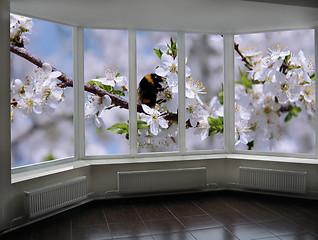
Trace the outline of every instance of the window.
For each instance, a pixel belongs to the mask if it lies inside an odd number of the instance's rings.
[[[178,150],[178,125],[177,121],[178,99],[178,65],[177,46],[176,33],[166,32],[155,32],[137,31],[137,67],[138,103],[141,104],[144,113],[138,113],[137,121],[138,129],[137,147],[139,152],[169,152]]]
[[[236,59],[235,66],[235,77],[236,81],[235,88],[235,144],[237,150],[250,150],[262,152],[297,153],[315,154],[315,113],[316,109],[315,100],[315,77],[314,58],[315,51],[314,30],[300,30],[298,31],[286,31],[236,35],[235,40]]]
[[[73,72],[72,51],[72,28],[58,24],[29,18],[22,16],[11,14],[10,25],[11,61],[11,142],[12,153],[11,164],[12,168],[74,156],[73,139],[73,89],[67,83],[68,79],[72,79]],[[40,67],[44,61],[43,68]]]
[[[85,157],[135,157],[135,153],[157,153],[192,154],[225,149],[224,132],[226,117],[224,111],[224,76],[224,48],[222,35],[202,34],[150,31],[131,31],[136,38],[136,45],[133,44],[127,30],[101,29],[85,28],[84,32],[84,115],[75,118],[85,118]],[[235,127],[228,136],[235,135],[235,152],[268,153],[280,154],[288,153],[315,154],[316,143],[315,110],[315,55],[314,30],[303,30],[234,35],[235,68],[235,83],[232,89],[235,93],[234,108]],[[58,24],[12,14],[10,30],[11,50],[11,123],[12,168],[53,160],[74,157],[73,109],[73,78],[72,28]],[[129,116],[136,116],[137,113],[137,138],[129,139]],[[129,68],[136,64],[136,89],[129,89]],[[128,109],[130,91],[138,96],[136,108]],[[186,61],[181,72],[178,59],[181,52]],[[180,90],[184,86],[185,101],[179,102]],[[184,69],[185,79],[180,86],[180,74]],[[179,123],[179,113],[185,116],[184,123]],[[132,57],[131,52],[136,52],[136,62],[132,61]],[[185,136],[185,141],[179,142],[179,135]],[[184,43],[185,48],[180,51],[179,43]],[[181,134],[179,126],[185,127],[185,131]],[[227,98],[228,107],[233,103]],[[131,142],[138,144],[130,147]]]
[[[84,34],[84,60],[85,66],[84,81],[94,86],[99,89],[112,93],[115,97],[120,98],[128,103],[128,31],[124,30],[112,30],[90,29],[85,29]],[[97,91],[85,92],[85,139],[86,143],[85,150],[86,155],[98,155],[121,154],[125,154],[129,153],[129,113],[128,109],[122,108],[112,103],[112,99],[107,95],[102,96],[98,95]]]
[[[223,37],[220,35],[196,34],[186,34],[185,40],[186,46],[186,97],[185,101],[186,121],[186,148],[188,151],[199,150],[210,150],[223,149],[223,121],[224,117],[223,102]]]

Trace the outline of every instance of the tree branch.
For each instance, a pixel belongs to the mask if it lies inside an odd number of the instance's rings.
[[[102,97],[106,95],[110,97],[112,101],[112,104],[114,104],[122,108],[128,109],[129,105],[128,101],[120,97],[110,93],[94,85],[89,84],[85,84],[84,86],[84,90],[91,93],[96,95]],[[44,61],[38,57],[35,56],[26,49],[24,47],[20,47],[12,45],[10,45],[10,51],[15,54],[27,60],[37,66],[41,68],[43,67]],[[60,87],[73,87],[73,78],[70,77],[61,71],[52,66],[52,71],[59,71],[63,74],[57,78],[61,81]],[[165,116],[165,120],[178,121],[178,115],[176,114],[171,113]],[[144,112],[140,104],[137,104],[137,112],[141,113],[145,113]]]
[[[253,68],[253,66],[248,60],[242,53],[239,48],[239,44],[235,42],[234,43],[234,47],[235,51],[239,54],[242,59],[242,62],[243,60],[246,64],[245,65],[249,70],[253,70],[252,66]]]

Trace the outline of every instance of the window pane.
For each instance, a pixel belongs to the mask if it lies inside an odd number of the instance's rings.
[[[34,56],[45,62],[44,68],[38,68],[28,60],[11,52],[11,150],[11,166],[15,167],[74,156],[73,139],[73,91],[72,87],[65,87],[58,78],[62,74],[58,71],[64,72],[67,76],[72,78],[73,73],[72,50],[72,28],[54,23],[33,19],[11,14],[10,23],[10,38],[11,46],[14,46],[16,53],[22,51],[24,46],[28,52],[26,56],[30,57]],[[58,68],[52,72],[52,67]]]
[[[177,76],[178,66],[176,33],[162,32],[143,32],[141,31],[137,33],[137,71],[138,97],[138,103],[142,105],[143,113],[138,113],[138,137],[137,141],[138,152],[166,152],[175,151],[179,148],[177,143],[178,135],[177,114],[178,104],[178,74]]]
[[[234,38],[237,45],[235,67],[236,71],[235,98],[235,133],[236,149],[250,150],[270,152],[295,153],[315,153],[315,91],[314,56],[315,50],[313,30],[300,30],[296,31],[288,31],[238,35]]]
[[[221,35],[191,34],[186,34],[185,43],[186,41],[186,56],[187,60],[186,75],[186,121],[186,148],[188,151],[195,150],[208,150],[223,149],[223,62],[223,39]]]
[[[124,102],[128,103],[128,32],[123,30],[107,30],[85,29],[84,34],[84,49],[85,73],[84,78],[85,83],[95,85],[96,89],[110,92],[115,95],[117,99],[121,99]],[[85,94],[85,137],[86,143],[85,150],[87,155],[125,154],[129,152],[129,141],[125,138],[129,130],[128,125],[129,113],[128,109],[115,105],[108,95],[103,96],[97,95],[98,91],[94,91],[88,92],[86,89]]]

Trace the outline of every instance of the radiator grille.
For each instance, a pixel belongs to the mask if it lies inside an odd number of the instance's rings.
[[[118,190],[120,194],[124,194],[158,192],[180,190],[201,189],[206,187],[206,167],[200,168],[190,168],[180,169],[158,170],[136,171],[118,172]]]
[[[47,186],[43,188],[37,189],[30,191],[25,191],[26,201],[26,215],[31,218],[36,217],[45,213],[50,212],[55,210],[72,204],[78,202],[87,198],[87,190],[86,175],[81,177],[75,178],[64,182],[60,182],[53,185]]]
[[[283,192],[300,193],[306,193],[306,172],[286,171],[282,170],[264,169],[258,168],[240,167],[240,185],[244,187],[256,189],[268,190],[275,191]]]

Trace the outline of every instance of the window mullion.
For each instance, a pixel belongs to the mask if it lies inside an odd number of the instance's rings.
[[[85,155],[85,138],[84,107],[84,39],[83,35],[84,35],[83,27],[78,26],[73,28],[73,62],[74,80],[73,84],[74,100],[74,114],[73,118],[74,124],[74,155],[76,159],[82,159]]]
[[[128,45],[129,57],[129,128],[130,150],[130,156],[135,157],[137,154],[137,94],[136,89],[137,91],[136,69],[137,68],[136,59],[137,54],[136,51],[136,31],[131,29],[128,34],[129,34],[128,41],[129,41]]]
[[[235,110],[234,83],[234,52],[233,48],[234,44],[234,34],[224,34],[224,92],[224,142],[225,150],[228,154],[233,153],[235,144],[234,138],[235,128],[235,115],[234,108]]]
[[[178,32],[178,38],[177,36],[178,44],[178,124],[179,132],[178,130],[179,138],[179,153],[183,155],[186,151],[186,139],[185,141],[186,136],[185,115],[185,34],[182,32]]]

